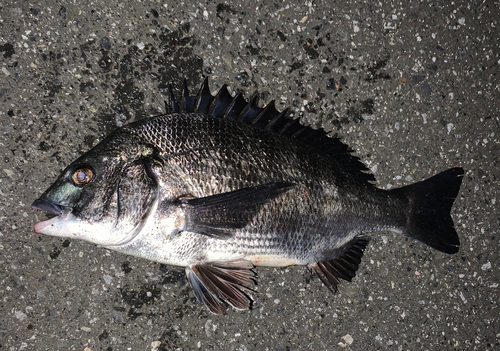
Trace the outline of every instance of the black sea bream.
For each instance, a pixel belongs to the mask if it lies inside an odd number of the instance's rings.
[[[371,182],[375,178],[338,138],[330,138],[324,130],[307,127],[277,111],[272,103],[261,109],[238,94],[232,98],[225,85],[213,98],[205,81],[197,96],[190,96],[185,84],[180,103],[172,95],[169,113],[135,122],[118,129],[66,168],[57,180],[31,207],[55,216],[35,225],[35,233],[86,240],[113,250],[167,264],[184,267],[197,299],[215,313],[223,314],[229,305],[241,310],[250,309],[252,300],[249,295],[254,282],[253,266],[307,265],[313,269],[329,290],[336,292],[339,278],[350,281],[354,276],[369,240],[368,234],[381,231],[391,231],[419,241],[444,253],[457,253],[459,240],[449,213],[462,183],[463,168],[452,168],[424,181],[393,190],[377,189]]]

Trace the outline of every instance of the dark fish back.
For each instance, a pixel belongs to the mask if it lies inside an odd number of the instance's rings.
[[[279,112],[275,107],[274,100],[262,108],[256,105],[255,100],[248,102],[239,93],[232,97],[228,90],[227,85],[223,85],[215,96],[212,96],[208,86],[208,78],[205,79],[196,96],[190,95],[186,81],[183,82],[182,95],[180,104],[176,99],[171,86],[169,88],[167,107],[167,113],[193,113],[206,114],[212,117],[232,119],[236,120],[243,124],[250,125],[259,129],[275,133],[312,147],[318,152],[327,156],[333,161],[338,163],[358,179],[364,181],[376,181],[374,177],[360,159],[352,154],[353,150],[343,143],[336,137],[331,137],[323,128],[315,129],[301,124],[299,120],[289,118],[286,110]]]

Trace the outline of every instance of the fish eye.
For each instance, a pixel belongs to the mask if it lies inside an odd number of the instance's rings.
[[[88,167],[82,167],[75,170],[72,175],[72,180],[76,186],[82,186],[90,182],[94,177],[94,173],[92,169]]]

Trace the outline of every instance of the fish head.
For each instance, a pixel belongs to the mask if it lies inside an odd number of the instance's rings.
[[[115,134],[107,138],[95,147],[80,157],[63,170],[58,179],[32,204],[32,208],[43,211],[52,218],[36,223],[34,229],[36,233],[60,237],[77,238],[100,245],[107,246],[123,245],[133,239],[141,230],[157,204],[159,191],[158,180],[155,174],[157,165],[151,156],[152,152],[149,148],[126,140]]]

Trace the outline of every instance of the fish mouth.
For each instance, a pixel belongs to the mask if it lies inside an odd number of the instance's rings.
[[[36,210],[40,210],[48,214],[54,215],[58,216],[62,214],[63,212],[62,206],[52,203],[40,198],[36,200],[32,203],[31,208]]]
[[[63,237],[88,241],[106,247],[115,248],[128,244],[136,238],[146,224],[142,221],[129,230],[122,231],[122,228],[117,228],[115,221],[94,222],[91,220],[82,219],[75,216],[75,212],[73,207],[63,205],[54,203],[42,196],[42,197],[34,201],[31,206],[34,210],[44,211],[49,219],[35,223],[34,230],[35,233],[57,237]]]
[[[41,198],[39,198],[32,203],[31,208],[37,210],[43,211],[49,216],[48,220],[36,223],[34,229],[35,233],[43,234],[43,229],[51,225],[57,220],[61,217],[72,212],[72,208],[70,207],[57,204],[48,201]]]

